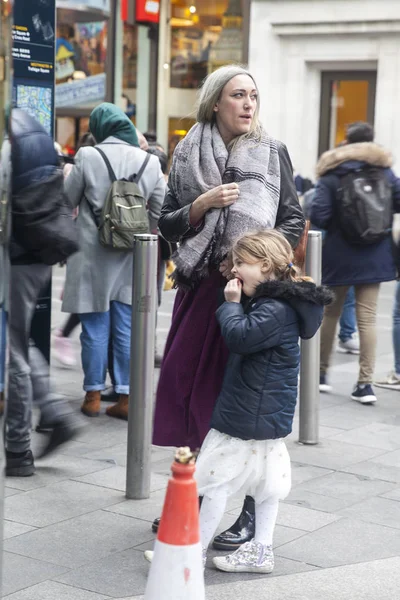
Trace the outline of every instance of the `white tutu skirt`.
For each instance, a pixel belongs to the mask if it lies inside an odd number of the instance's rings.
[[[199,495],[204,495],[210,498],[224,496],[228,497],[240,493],[244,495],[251,495],[258,504],[270,498],[276,498],[282,500],[289,494],[291,487],[291,472],[290,457],[283,439],[265,440],[241,440],[211,429],[204,441],[196,463],[195,478],[197,482]]]

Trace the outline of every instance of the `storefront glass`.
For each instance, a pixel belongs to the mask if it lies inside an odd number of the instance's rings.
[[[243,16],[246,1],[240,0],[172,0],[170,25],[171,29],[170,70],[170,86],[178,88],[197,88],[208,73],[225,64],[243,62],[244,51]]]

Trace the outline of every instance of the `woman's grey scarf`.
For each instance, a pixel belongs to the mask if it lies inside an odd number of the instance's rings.
[[[240,194],[235,204],[223,209],[212,209],[207,212],[204,219],[204,226],[198,234],[183,241],[173,258],[176,266],[177,276],[194,283],[208,275],[210,266],[216,266],[228,253],[237,239],[247,232],[254,230],[274,228],[280,195],[280,168],[277,142],[263,133],[260,141],[245,139],[236,144],[229,153],[216,126],[209,124],[196,123],[175,149],[170,177],[170,184],[181,206],[190,204],[203,193],[222,184],[235,182],[239,184]]]

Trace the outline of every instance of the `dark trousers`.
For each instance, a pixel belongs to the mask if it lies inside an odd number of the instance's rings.
[[[51,267],[40,264],[32,265],[17,265],[11,267],[10,290],[9,335],[9,375],[6,423],[6,448],[12,452],[24,452],[30,448],[30,436],[32,424],[32,402],[34,401],[41,410],[41,421],[47,424],[52,424],[64,419],[72,410],[62,397],[52,392],[50,388],[49,365],[39,350],[30,343],[30,335],[31,325],[38,297],[41,291],[49,281],[51,274]]]

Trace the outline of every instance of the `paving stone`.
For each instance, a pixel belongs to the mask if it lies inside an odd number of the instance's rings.
[[[52,581],[46,581],[41,583],[7,596],[4,600],[108,600],[110,596],[101,595],[82,589]]]
[[[15,495],[21,493],[21,490],[15,489],[5,486],[4,489],[4,498]]]
[[[4,540],[26,533],[35,529],[36,528],[24,524],[11,521],[4,519],[3,522],[3,538]]]
[[[312,465],[304,464],[292,461],[291,465],[292,467],[292,486],[295,486],[306,481],[312,480],[321,476],[326,475],[332,472],[332,470],[314,466]],[[292,452],[289,450],[290,454]]]
[[[149,569],[149,565],[144,558],[142,551],[130,549],[125,551],[115,553],[107,558],[107,560],[98,560],[82,567],[68,572],[60,577],[55,578],[57,581],[77,587],[83,587],[88,590],[113,597],[122,597],[134,594],[138,595],[144,593]]]
[[[348,506],[371,496],[377,496],[395,488],[396,484],[379,480],[374,480],[361,475],[357,475],[349,473],[337,472],[318,478],[318,479],[305,482],[296,487],[296,491],[307,491],[326,496],[343,500]]]
[[[294,505],[327,513],[336,513],[347,506],[346,500],[326,496],[305,490],[299,489],[297,487],[292,489],[289,495],[285,500],[285,503]]]
[[[378,457],[374,459],[370,459],[374,462],[380,465],[383,465],[396,467],[400,468],[400,450],[395,450],[395,451],[382,454]]]
[[[343,518],[323,528],[308,534],[304,544],[304,539],[295,540],[279,548],[278,555],[288,558],[305,562],[322,567],[330,567],[368,561],[400,555],[400,536],[398,530],[374,524],[367,523],[353,519]]]
[[[352,465],[343,469],[344,472],[352,473],[375,479],[397,483],[400,483],[400,467],[388,466],[372,460]]]
[[[347,432],[343,432],[331,438],[336,441],[354,444],[361,446],[386,450],[394,450],[400,448],[400,427],[397,427],[383,423],[370,423],[363,427],[357,428]]]
[[[350,518],[358,518],[359,520],[382,525],[389,527],[400,529],[400,501],[392,500],[386,495],[382,497],[369,498],[346,509],[340,511],[341,514]],[[397,499],[400,500],[400,491],[398,488],[397,492],[398,494]]]
[[[5,500],[5,517],[10,520],[37,527],[44,527],[117,503],[122,500],[122,495],[119,491],[101,488],[75,481],[64,481],[18,495]]]
[[[98,461],[58,454],[54,454],[44,459],[35,462],[36,468],[35,474],[31,477],[10,477],[6,478],[7,487],[23,491],[26,491],[35,489],[59,482],[91,473],[102,471],[109,468],[110,464]]]
[[[388,498],[398,501],[400,501],[400,488],[396,488],[388,492],[382,495],[382,496]]]
[[[341,469],[350,465],[378,456],[383,453],[382,449],[363,447],[352,444],[330,439],[327,439],[314,446],[298,446],[290,449],[291,461],[313,465],[334,470]]]
[[[114,553],[129,548],[153,538],[147,522],[104,511],[96,511],[96,512],[85,515],[13,538],[4,542],[4,546],[7,551],[29,557],[33,557],[57,565],[73,568],[105,558]]]
[[[94,473],[76,478],[75,480],[102,487],[110,488],[124,492],[126,491],[126,468],[119,466],[112,466],[104,472]],[[168,477],[155,473],[151,473],[150,493],[161,489],[165,489],[168,481]]]
[[[4,596],[31,586],[66,572],[66,568],[58,565],[51,564],[33,558],[29,558],[8,552],[3,552],[3,571],[2,592]]]
[[[281,502],[279,509],[277,523],[280,525],[311,532],[321,528],[339,519],[339,516],[323,512]]]

